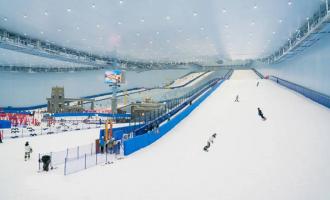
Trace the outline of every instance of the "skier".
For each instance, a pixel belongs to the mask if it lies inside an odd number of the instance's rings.
[[[239,95],[237,95],[235,101],[235,102],[239,102]]]
[[[259,85],[259,81],[258,81],[256,86],[258,87]]]
[[[30,155],[32,152],[32,148],[30,146],[28,140],[25,144],[25,161],[27,161],[27,159],[30,159]]]
[[[206,146],[204,146],[203,150],[207,152],[208,152],[209,147],[210,149],[211,143],[208,141]]]
[[[266,116],[265,118],[260,108],[258,106],[258,114],[265,122],[266,118]]]

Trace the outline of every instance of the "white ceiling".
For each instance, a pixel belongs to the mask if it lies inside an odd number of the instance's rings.
[[[93,0],[0,0],[0,26],[9,30],[46,40],[65,46],[107,55],[115,54],[120,57],[135,59],[168,60],[194,60],[203,58],[236,59],[256,58],[265,56],[271,53],[284,43],[289,37],[319,6],[322,0]]]

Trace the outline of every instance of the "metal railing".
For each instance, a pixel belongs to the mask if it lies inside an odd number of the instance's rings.
[[[318,10],[309,18],[307,18],[306,22],[295,32],[281,48],[271,55],[260,60],[264,62],[269,64],[274,63],[278,63],[292,57],[296,55],[305,49],[311,46],[316,42],[321,39],[323,35],[329,32],[323,29],[327,28],[330,20],[329,14],[330,12],[329,8],[330,8],[330,0],[326,0],[322,2]]]

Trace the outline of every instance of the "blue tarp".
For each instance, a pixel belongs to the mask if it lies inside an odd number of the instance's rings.
[[[0,129],[6,129],[11,128],[11,121],[7,120],[0,120]]]

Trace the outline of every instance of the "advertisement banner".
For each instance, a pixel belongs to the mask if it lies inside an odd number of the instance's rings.
[[[105,74],[105,83],[109,84],[113,84],[115,83],[120,84],[124,83],[124,71],[122,70],[113,70],[111,71],[106,71]]]

